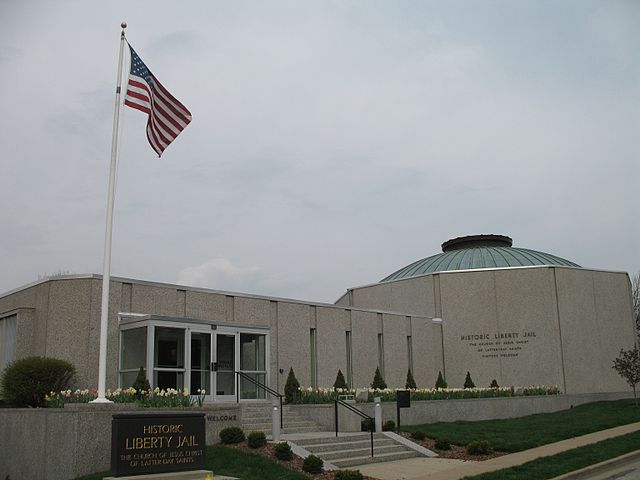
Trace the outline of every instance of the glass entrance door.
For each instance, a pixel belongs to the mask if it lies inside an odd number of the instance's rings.
[[[191,395],[201,395],[203,389],[205,392],[205,396],[209,397],[212,395],[211,382],[211,333],[205,332],[201,332],[191,331],[191,346],[190,353],[191,357],[190,368],[190,389]]]
[[[214,383],[214,401],[235,401],[236,397],[236,381],[235,377],[236,365],[236,334],[232,334],[216,333],[215,338]]]

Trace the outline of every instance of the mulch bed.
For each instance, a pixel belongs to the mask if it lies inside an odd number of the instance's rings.
[[[249,448],[245,441],[241,443],[227,446],[264,456],[281,465],[292,470],[311,476],[315,480],[333,480],[335,474],[330,471],[313,475],[303,471],[302,467],[303,463],[303,459],[294,454],[293,459],[289,461],[280,460],[275,456],[273,443],[268,443],[264,446],[257,449]],[[439,450],[435,448],[435,441],[431,439],[419,440],[412,439],[409,433],[401,432],[402,436],[424,447],[437,453],[440,458],[455,459],[467,461],[483,461],[505,455],[509,452],[503,452],[495,451],[487,455],[471,455],[466,452],[466,448],[452,444],[450,450]],[[373,477],[364,476],[364,480],[379,480]]]
[[[333,480],[334,476],[334,472],[330,471],[324,472],[317,474],[311,474],[302,470],[303,459],[294,454],[292,460],[288,461],[279,460],[274,454],[274,443],[268,443],[264,446],[256,449],[249,448],[245,441],[238,444],[228,445],[227,446],[264,456],[277,463],[287,468],[310,476],[315,480]],[[364,480],[380,480],[373,477],[363,476]]]
[[[423,440],[419,440],[413,439],[409,433],[401,432],[401,435],[411,441],[437,453],[439,458],[455,459],[467,461],[483,461],[508,454],[508,452],[494,451],[490,454],[484,455],[472,455],[468,454],[465,447],[455,445],[451,444],[451,450],[439,450],[435,448],[435,440],[427,438]]]

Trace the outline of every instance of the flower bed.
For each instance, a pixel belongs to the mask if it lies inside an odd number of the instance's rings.
[[[181,390],[171,389],[166,390],[157,388],[154,390],[146,391],[142,390],[138,392],[132,387],[125,389],[118,388],[112,391],[109,388],[105,393],[105,397],[109,400],[115,403],[134,403],[146,408],[168,408],[183,407],[202,406],[206,392],[203,390],[198,390],[198,395],[191,395],[188,389]],[[65,390],[58,392],[52,392],[45,397],[48,408],[62,408],[65,404],[72,403],[87,403],[97,398],[97,390],[79,389],[74,391],[70,390]]]
[[[440,400],[501,397],[544,395],[557,395],[561,393],[558,386],[528,386],[526,387],[471,388],[466,389],[460,388],[448,388],[444,389],[426,388],[412,389],[410,396],[412,401],[431,400]],[[334,402],[339,395],[355,395],[361,392],[354,389],[345,389],[300,387],[295,404],[321,404]],[[375,397],[380,397],[382,402],[389,402],[396,401],[396,389],[373,389],[369,388],[367,392],[367,401],[372,402]],[[356,398],[361,398],[359,394]]]

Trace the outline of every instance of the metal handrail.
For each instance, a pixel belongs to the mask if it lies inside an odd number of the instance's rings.
[[[367,415],[353,406],[340,399],[335,399],[335,421],[336,437],[338,437],[338,404],[346,408],[352,412],[357,414],[361,417],[370,421],[371,454],[371,457],[374,457],[374,443],[373,434],[375,427],[375,422],[374,418]]]
[[[245,379],[248,380],[268,393],[279,398],[280,408],[280,429],[284,428],[283,425],[283,395],[258,381],[252,378],[247,374],[243,372],[239,371],[235,371],[236,377],[236,399],[239,404],[240,381],[239,380],[241,376]]]

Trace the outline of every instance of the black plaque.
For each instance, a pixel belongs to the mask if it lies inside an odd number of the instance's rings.
[[[399,408],[410,408],[410,391],[408,390],[397,390],[396,392],[398,409]]]
[[[164,413],[162,414],[114,414],[112,422],[111,470],[115,476],[195,470],[203,469],[205,465],[205,413]]]

